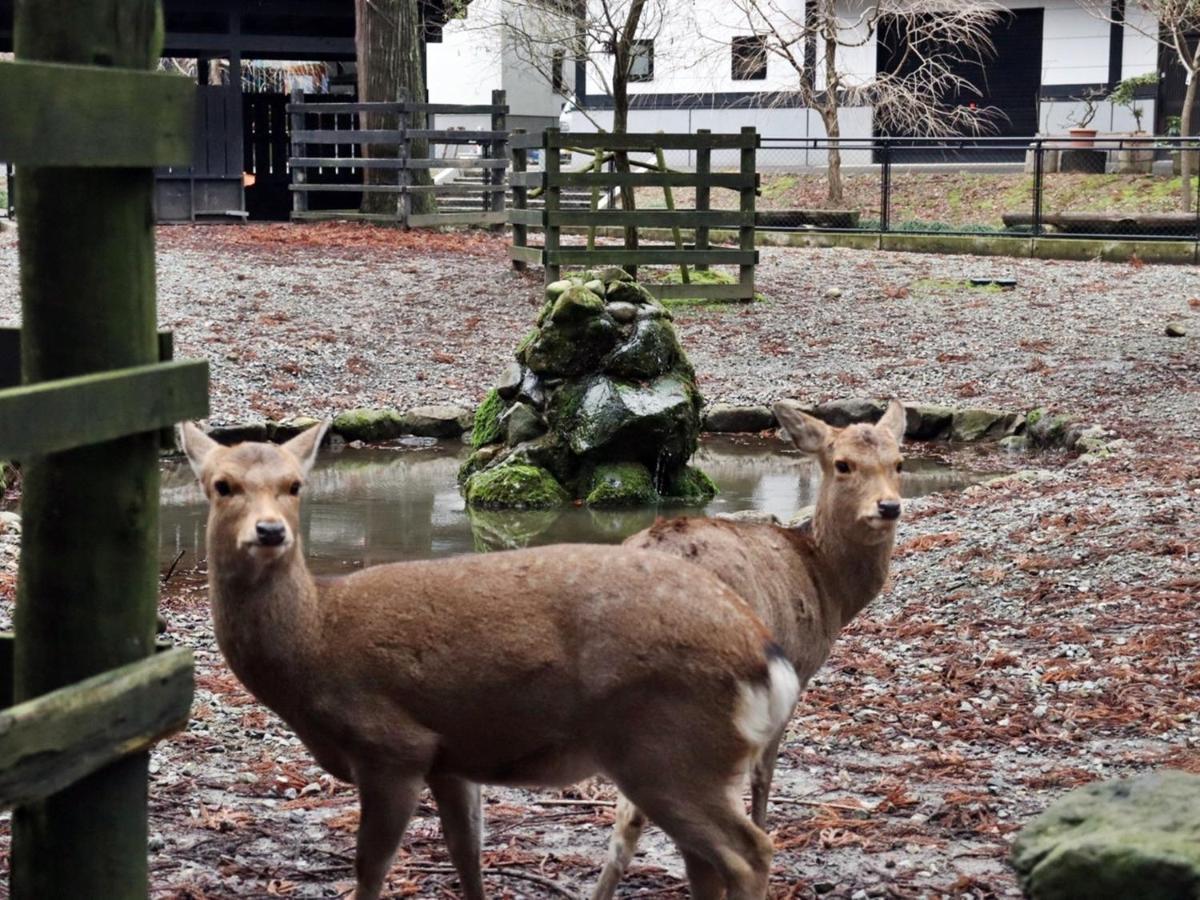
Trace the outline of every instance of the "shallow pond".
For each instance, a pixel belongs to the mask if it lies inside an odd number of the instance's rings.
[[[657,515],[699,515],[754,510],[772,513],[785,522],[814,500],[819,477],[815,465],[780,441],[755,437],[710,436],[704,440],[696,461],[716,482],[721,492],[707,507],[605,511],[576,508],[548,511],[502,512],[467,510],[456,484],[456,470],[470,450],[458,442],[415,442],[396,447],[346,450],[322,455],[307,483],[302,511],[302,536],[313,570],[328,573],[380,563],[557,542],[617,542],[652,523]],[[160,556],[164,568],[182,554],[180,566],[191,566],[203,559],[206,503],[185,462],[171,463],[163,474]],[[990,474],[974,468],[966,450],[944,459],[908,454],[901,490],[906,498],[961,488]]]

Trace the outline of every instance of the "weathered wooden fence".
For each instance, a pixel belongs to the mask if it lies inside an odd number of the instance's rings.
[[[494,91],[492,104],[472,105],[400,102],[308,103],[298,91],[287,108],[291,116],[293,220],[338,219],[381,221],[412,227],[448,225],[502,225],[506,221],[507,109],[504,91]],[[394,195],[394,211],[367,214],[356,209],[310,210],[309,195],[326,192],[345,193],[357,198],[365,192]],[[444,129],[420,127],[442,115],[487,116],[491,121],[489,130]],[[439,184],[418,176],[438,170],[480,171],[483,177],[478,183],[449,180]],[[332,169],[360,173],[365,170],[383,170],[393,175],[367,184],[360,176],[355,181],[319,177]],[[430,212],[413,212],[415,195],[431,195],[437,200],[456,198],[455,208]],[[478,155],[434,156],[433,147],[475,148]],[[395,128],[370,128],[354,123],[354,119],[393,121]],[[462,198],[475,198],[476,209],[463,208]],[[349,120],[324,118],[352,113]],[[372,155],[363,151],[365,147],[381,148]]]
[[[156,333],[153,212],[154,166],[186,165],[191,157],[193,86],[187,79],[148,71],[159,55],[157,4],[138,0],[46,0],[18,6],[14,24],[19,61],[0,64],[0,158],[17,163],[20,193],[22,324],[19,340],[21,385],[0,391],[0,459],[21,461],[23,527],[14,635],[0,639],[0,794],[0,808],[13,807],[10,883],[14,900],[78,896],[128,898],[147,896],[147,750],[159,739],[185,725],[192,695],[192,658],[186,649],[155,653],[160,431],[180,419],[207,414],[207,363],[162,361]]]
[[[756,153],[760,137],[752,127],[735,134],[713,134],[703,130],[693,134],[565,134],[552,128],[539,135],[514,134],[510,142],[514,164],[511,179],[513,202],[507,218],[512,226],[510,257],[518,270],[531,263],[543,265],[547,284],[559,279],[562,267],[638,266],[649,265],[693,266],[736,265],[740,272],[736,284],[667,284],[645,281],[645,286],[659,298],[685,297],[752,300],[754,296],[754,271],[759,257],[755,249]],[[693,189],[694,208],[561,210],[561,190],[581,187],[631,191],[641,187]],[[563,150],[648,152],[660,155],[665,150],[693,150],[696,154],[695,171],[669,171],[660,163],[649,171],[621,172],[588,171],[564,172],[561,165]],[[564,229],[624,227],[673,229],[677,240],[668,244],[640,244],[636,249],[613,246],[576,246],[562,243]],[[712,172],[712,150],[740,150],[738,171]],[[737,229],[738,248],[710,246],[709,233],[711,228]],[[737,192],[737,208],[712,208],[712,192],[715,188]],[[540,149],[545,163],[542,171],[529,170],[529,151]],[[529,208],[530,190],[542,192],[544,208]],[[529,245],[530,228],[544,231],[542,246]],[[680,232],[694,231],[692,243],[683,243]]]

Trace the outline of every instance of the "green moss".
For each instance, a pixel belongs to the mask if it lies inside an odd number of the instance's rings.
[[[500,465],[494,468],[475,473],[466,482],[466,498],[468,506],[485,509],[549,509],[564,505],[570,500],[567,493],[552,475],[544,469],[526,465]]]
[[[393,439],[404,433],[405,425],[402,415],[395,409],[374,409],[360,408],[344,412],[335,417],[332,424],[332,430],[348,441],[381,441]],[[262,439],[266,438],[264,426],[264,434]]]
[[[1026,419],[1027,427],[1031,428],[1037,424],[1046,413],[1045,408],[1039,408],[1031,411],[1027,414]]]
[[[491,389],[488,393],[476,411],[471,439],[472,446],[477,449],[500,440],[502,429],[499,419],[505,408],[505,404],[496,389]]]
[[[698,468],[691,466],[682,467],[671,473],[667,480],[665,494],[669,500],[687,505],[704,505],[711,501],[719,492],[715,483],[708,475]]]
[[[490,463],[497,455],[500,448],[489,446],[475,450],[460,467],[457,476],[457,481],[460,487],[464,485],[470,477]]]
[[[539,330],[535,328],[525,335],[518,343],[514,351],[517,359],[521,360],[526,349],[536,341],[539,335]],[[544,310],[547,314],[552,305],[548,303]]]
[[[625,462],[601,464],[595,468],[586,502],[589,507],[636,507],[656,504],[659,498],[648,469],[640,463]]]

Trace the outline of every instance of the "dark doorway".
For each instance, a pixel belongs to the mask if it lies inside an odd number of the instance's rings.
[[[993,57],[979,61],[961,61],[956,72],[977,87],[980,95],[968,92],[960,96],[945,98],[952,103],[974,103],[981,107],[995,108],[1001,113],[989,135],[996,137],[1030,137],[1038,132],[1043,40],[1043,9],[1022,9],[1009,12],[993,27],[991,35],[995,49]],[[904,20],[892,20],[881,29],[877,45],[877,65],[879,71],[895,71],[903,64],[907,25]],[[1002,150],[970,150],[963,154],[952,154],[957,160],[982,162],[1019,161],[1025,157],[1021,147]],[[895,158],[913,162],[934,162],[950,156],[940,155],[937,160],[926,150],[900,150]],[[923,137],[928,135],[891,135],[884,126],[876,125],[876,134],[880,136]]]
[[[288,98],[284,93],[243,93],[243,121],[244,149],[243,170],[246,175],[245,200],[248,218],[252,220],[288,220],[290,213],[291,203],[287,162],[290,144],[286,108]]]
[[[1158,102],[1156,106],[1156,134],[1167,134],[1169,129],[1169,118],[1174,117],[1181,117],[1186,97],[1186,73],[1173,49],[1159,45],[1159,70],[1162,74],[1158,89]],[[1200,120],[1200,96],[1193,107],[1192,128],[1194,132]],[[1193,54],[1200,35],[1194,34],[1187,36],[1188,52]]]

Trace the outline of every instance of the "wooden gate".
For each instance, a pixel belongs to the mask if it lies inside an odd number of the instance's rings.
[[[286,109],[288,97],[285,93],[244,93],[242,99],[243,158],[242,171],[248,176],[245,191],[246,210],[250,219],[287,221],[291,205],[287,162],[289,153],[288,119]]]
[[[307,102],[299,92],[293,92],[293,102],[286,107],[291,115],[293,220],[336,219],[387,222],[409,227],[453,225],[503,225],[506,220],[505,207],[507,156],[507,109],[504,91],[493,91],[493,103],[481,105],[414,103]],[[423,128],[418,124],[437,116],[488,116],[489,130]],[[431,193],[437,200],[470,198],[476,200],[473,210],[460,201],[454,208],[419,214],[412,211],[412,197]],[[393,194],[397,199],[394,213],[361,213],[356,204],[363,192]],[[351,171],[360,173],[368,169],[395,171],[393,183],[346,183],[342,177],[331,178],[329,173]],[[417,173],[427,174],[437,170],[448,172],[478,172],[483,175],[479,183],[453,181],[418,183]],[[353,120],[370,114],[398,121],[398,128],[363,129]],[[342,194],[341,208],[318,208],[313,198]],[[475,149],[477,155],[436,156],[435,147]],[[393,156],[366,155],[361,148],[372,145],[396,148]]]
[[[155,325],[153,203],[155,167],[190,163],[194,86],[184,78],[145,71],[156,59],[157,4],[136,0],[43,0],[17,7],[15,30],[21,59],[0,66],[0,157],[18,164],[23,239],[19,248],[22,293],[21,386],[0,391],[0,458],[23,462],[23,522],[15,637],[0,641],[0,698],[17,704],[0,711],[0,808],[14,806],[10,880],[14,900],[79,896],[132,899],[147,894],[147,748],[186,723],[192,694],[192,654],[184,649],[154,654],[157,565],[158,454],[161,430],[178,420],[207,414],[207,363],[160,361]],[[101,57],[122,68],[90,66]]]
[[[620,266],[635,270],[642,265],[698,266],[737,265],[740,274],[736,284],[663,284],[645,281],[644,286],[660,298],[754,299],[754,269],[759,257],[755,249],[756,153],[760,138],[754,128],[748,127],[735,134],[713,134],[703,131],[693,134],[565,134],[550,128],[540,135],[514,135],[511,140],[513,159],[513,207],[508,213],[513,232],[510,254],[514,267],[520,269],[531,263],[543,265],[546,285],[559,279],[562,267]],[[560,208],[563,188],[580,188],[634,190],[640,187],[695,189],[695,209],[567,210]],[[696,153],[695,171],[666,171],[660,161],[657,170],[627,173],[596,171],[563,172],[560,164],[564,149],[592,153],[596,151],[654,152],[660,156],[664,150],[690,150]],[[564,229],[623,227],[672,229],[675,242],[626,248],[615,246],[563,246],[561,239]],[[738,169],[733,172],[712,172],[712,151],[737,151]],[[710,229],[737,229],[738,248],[711,247]],[[711,190],[724,189],[737,193],[738,208],[711,208]],[[529,171],[529,150],[542,150],[545,171]],[[530,188],[544,195],[544,209],[529,209]],[[544,239],[541,247],[528,244],[529,228],[543,229]],[[694,242],[685,245],[680,235],[683,230],[694,231]]]

